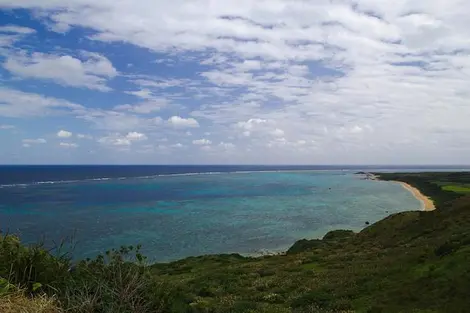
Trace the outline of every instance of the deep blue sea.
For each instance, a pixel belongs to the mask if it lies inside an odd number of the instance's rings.
[[[5,232],[18,233],[25,242],[35,242],[44,236],[47,243],[56,242],[73,235],[75,244],[74,258],[91,257],[110,248],[141,243],[144,251],[153,261],[167,261],[195,255],[222,253],[258,254],[267,251],[283,251],[300,238],[319,238],[331,229],[362,229],[367,221],[372,223],[394,212],[420,209],[420,203],[397,183],[364,180],[353,173],[363,168],[316,166],[0,166],[0,229]]]

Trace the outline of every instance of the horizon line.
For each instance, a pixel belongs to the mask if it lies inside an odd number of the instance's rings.
[[[370,167],[385,167],[389,166],[396,167],[443,167],[470,167],[470,164],[281,164],[283,163],[275,164],[212,164],[208,163],[206,164],[202,163],[188,164],[180,163],[182,164],[157,164],[143,164],[121,163],[115,163],[117,164],[109,163],[66,163],[62,164],[46,163],[13,163],[11,164],[0,164],[0,166],[263,166],[267,167],[278,166],[295,166],[299,167],[306,166],[318,166],[339,167],[343,166],[352,167],[359,167],[363,166]]]

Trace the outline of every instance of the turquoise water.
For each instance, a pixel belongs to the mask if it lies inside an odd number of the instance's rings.
[[[396,183],[364,180],[350,172],[334,171],[295,171],[289,172],[220,173],[211,174],[163,176],[40,184],[29,184],[0,188],[0,229],[21,234],[25,241],[34,241],[42,235],[51,241],[75,234],[76,246],[73,255],[77,258],[93,256],[110,248],[141,243],[147,256],[156,261],[167,261],[195,255],[222,253],[258,254],[264,251],[283,251],[300,238],[319,238],[332,229],[352,229],[358,231],[364,227],[366,221],[375,222],[395,212],[420,209],[420,203],[407,191]]]

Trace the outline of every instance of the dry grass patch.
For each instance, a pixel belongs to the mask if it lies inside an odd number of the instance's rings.
[[[38,296],[31,298],[26,297],[23,293],[18,291],[19,292],[9,293],[9,294],[0,296],[0,312],[5,313],[60,313],[63,311],[57,307],[55,299],[44,296]]]

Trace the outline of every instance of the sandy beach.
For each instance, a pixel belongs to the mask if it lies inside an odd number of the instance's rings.
[[[413,194],[422,204],[423,210],[426,211],[432,211],[436,209],[436,208],[432,200],[428,197],[422,194],[420,190],[404,182],[396,181],[402,186]]]

